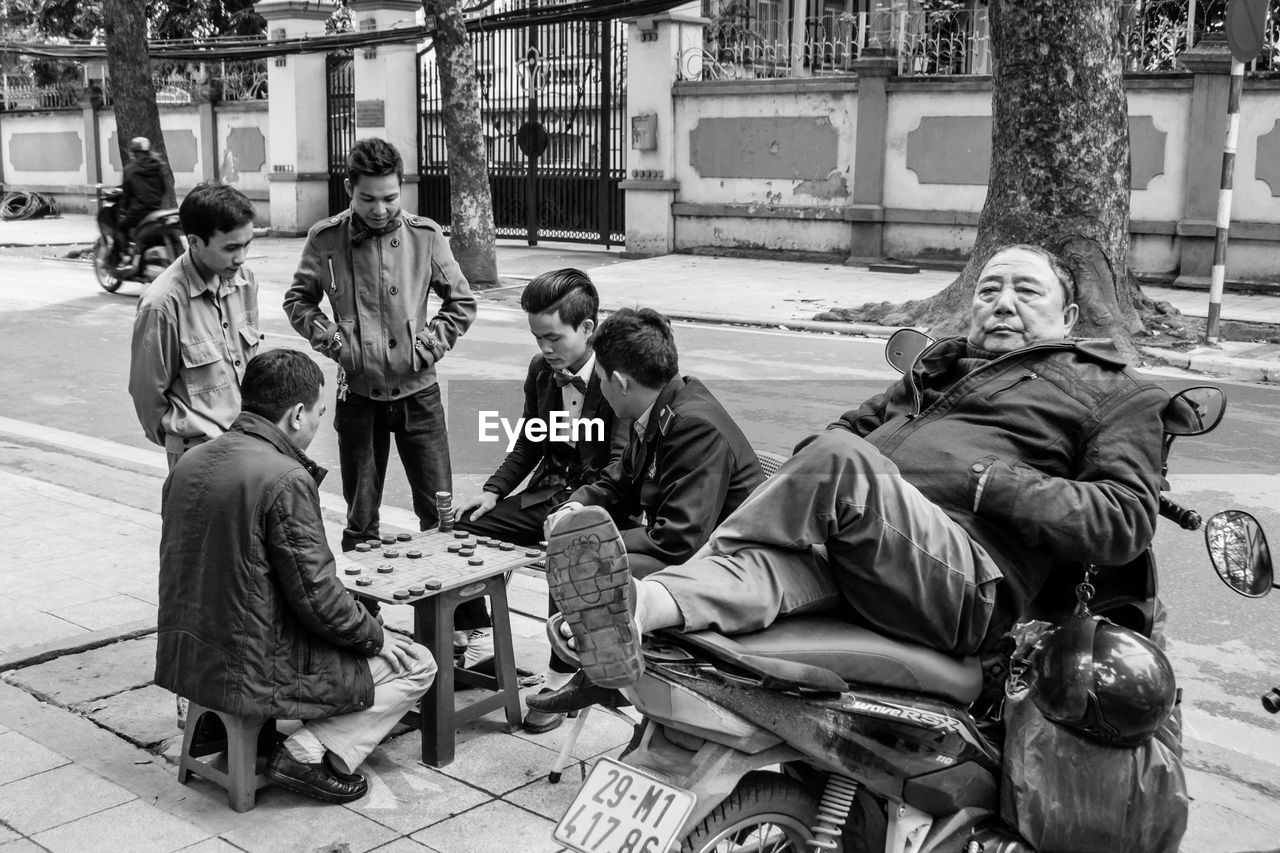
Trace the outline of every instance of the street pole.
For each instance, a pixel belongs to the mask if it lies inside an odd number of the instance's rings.
[[[1221,179],[1216,220],[1216,231],[1211,278],[1210,299],[1204,339],[1207,344],[1217,344],[1222,295],[1224,287],[1227,244],[1231,212],[1233,178],[1239,128],[1239,111],[1243,79],[1244,63],[1233,55],[1231,62],[1226,137],[1224,148]]]

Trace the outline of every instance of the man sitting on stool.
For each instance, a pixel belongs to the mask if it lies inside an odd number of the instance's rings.
[[[301,719],[307,722],[273,752],[266,775],[288,789],[329,802],[348,803],[365,795],[368,782],[354,771],[432,684],[437,666],[427,649],[388,631],[339,581],[323,525],[318,490],[325,471],[304,455],[326,411],[320,395],[324,375],[307,354],[275,349],[252,358],[242,380],[242,413],[227,432],[187,453],[176,464],[163,489],[156,683],[210,709],[256,719]]]

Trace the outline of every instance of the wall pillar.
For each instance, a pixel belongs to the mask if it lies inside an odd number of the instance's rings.
[[[851,64],[858,78],[856,135],[854,159],[852,204],[846,215],[851,219],[850,256],[847,263],[858,264],[883,258],[885,156],[888,110],[887,79],[897,74],[898,60],[890,52],[878,55],[869,50]]]
[[[88,86],[81,92],[80,101],[84,124],[83,134],[86,183],[90,189],[102,182],[101,142],[99,124],[99,112],[103,104],[102,89]]]
[[[213,86],[202,82],[196,93],[196,98],[199,120],[198,138],[203,148],[200,152],[201,180],[205,182],[216,182],[220,180],[219,169],[219,144],[215,112],[215,105],[218,99],[218,95]]]
[[[315,53],[275,57],[268,60],[269,110],[268,134],[270,214],[271,232],[283,235],[304,234],[309,227],[328,213],[328,145],[326,89],[326,54]],[[266,19],[269,38],[274,40],[324,34],[324,24],[334,8],[305,0],[264,0],[255,4],[256,11]]]
[[[419,106],[417,101],[418,89],[417,47],[415,42],[356,49],[354,67],[357,138],[382,137],[397,148],[404,162],[404,186],[401,199],[403,209],[411,214],[417,212],[420,155],[418,139]],[[415,14],[423,8],[418,0],[351,0],[349,6],[355,15],[358,31],[382,31],[416,24]]]
[[[1180,63],[1194,74],[1189,121],[1188,146],[1183,217],[1176,226],[1180,250],[1179,274],[1176,284],[1208,287],[1215,241],[1217,204],[1221,185],[1223,151],[1225,138],[1231,56],[1224,33],[1208,34],[1178,58]]]
[[[699,14],[701,4],[695,1],[658,16],[629,20],[628,35],[627,104],[628,178],[619,185],[625,191],[626,251],[629,255],[649,256],[667,254],[675,250],[675,233],[672,206],[680,184],[675,179],[675,119],[672,89],[678,70],[693,80],[700,73],[704,26],[709,22]]]

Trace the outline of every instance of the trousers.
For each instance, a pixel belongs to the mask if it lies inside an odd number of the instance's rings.
[[[343,494],[348,508],[347,523],[342,535],[342,549],[349,552],[357,543],[379,536],[379,516],[392,434],[411,490],[413,509],[423,531],[435,526],[438,520],[436,491],[451,491],[451,470],[446,423],[438,385],[433,385],[407,397],[390,401],[375,400],[353,394],[336,402],[334,423],[337,434]]]
[[[375,687],[373,703],[367,709],[347,714],[306,722],[302,728],[309,730],[325,747],[346,766],[347,772],[353,772],[430,688],[437,671],[436,663],[424,647],[419,646],[417,650],[424,660],[420,666],[405,673],[396,673],[382,657],[370,657],[368,663]]]
[[[680,609],[685,632],[711,628],[727,635],[760,630],[782,616],[820,612],[847,618],[882,634],[958,656],[973,654],[983,648],[1002,574],[991,556],[955,521],[901,477],[895,465],[869,443],[845,430],[830,430],[818,436],[782,466],[716,529],[708,543],[689,561],[648,575],[667,589]]]

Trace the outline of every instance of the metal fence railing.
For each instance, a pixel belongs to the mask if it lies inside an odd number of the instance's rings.
[[[245,101],[266,100],[268,93],[267,59],[208,63],[152,62],[152,70],[157,102],[161,104],[188,104],[196,102],[206,88],[217,101]],[[80,83],[61,83],[53,85],[40,85],[7,76],[0,83],[0,111],[30,111],[73,108],[80,104],[86,86]],[[103,105],[111,105],[113,96],[111,80],[93,81],[94,100]]]
[[[978,75],[990,73],[991,54],[987,8],[959,0],[704,0],[703,14],[711,20],[705,30],[703,48],[681,56],[680,77],[688,79],[779,78],[853,73],[853,62],[871,52],[896,58],[899,75]],[[1132,0],[1121,5],[1120,23],[1126,72],[1180,72],[1177,57],[1204,34],[1223,30],[1227,0]],[[1267,21],[1265,48],[1247,68],[1252,74],[1280,69],[1280,14],[1273,14]],[[804,10],[804,18],[795,17],[796,5]]]

